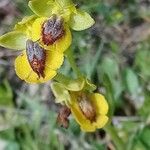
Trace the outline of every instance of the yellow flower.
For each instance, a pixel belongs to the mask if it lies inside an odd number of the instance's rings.
[[[71,104],[69,104],[69,106],[71,110],[71,112],[80,126],[83,131],[88,132],[92,132],[96,130],[97,129],[104,127],[105,125],[108,121],[107,112],[108,114],[108,106],[107,102],[102,94],[96,93],[89,94],[82,92],[73,93],[75,92],[71,93]]]
[[[77,79],[73,80],[69,79],[63,79],[62,77],[62,81],[61,83],[55,82],[52,83],[51,86],[52,91],[56,98],[56,102],[59,103],[64,104],[71,109],[71,112],[75,119],[78,123],[83,131],[88,132],[92,132],[96,130],[97,129],[104,127],[108,121],[107,112],[108,114],[108,104],[104,96],[98,93],[94,93],[91,91],[94,91],[96,87],[89,80],[82,78]]]
[[[47,81],[53,78],[57,73],[57,69],[62,65],[64,58],[63,54],[64,50],[66,50],[71,43],[71,34],[69,28],[68,29],[61,18],[55,15],[54,15],[50,18],[43,17],[41,18],[36,18],[38,17],[34,15],[29,17],[25,17],[21,22],[17,23],[13,31],[2,36],[1,35],[0,41],[0,45],[4,46],[4,47],[23,50],[22,54],[17,57],[15,61],[15,69],[18,76],[23,80],[24,80],[29,83],[42,83]]]
[[[29,51],[25,50],[22,53],[22,54],[17,57],[15,61],[15,66],[16,74],[23,80],[24,80],[29,83],[42,83],[47,81],[51,79],[57,74],[56,70],[62,65],[63,61],[63,54],[60,53],[56,51],[47,51],[43,49],[43,50],[44,57],[40,54],[37,53],[42,53],[38,51],[38,49],[40,50],[43,48],[40,47],[36,47],[37,49],[33,49],[35,50],[29,54],[27,52]],[[41,60],[39,57],[39,56],[43,57]],[[33,41],[33,44],[37,44],[39,43],[34,43]],[[33,57],[33,58],[30,57],[34,56]]]
[[[23,80],[24,80],[29,83],[42,83],[47,81],[53,78],[57,73],[57,69],[62,65],[64,58],[63,53],[60,53],[62,49],[58,46],[53,47],[53,50],[50,46],[50,48],[48,51],[40,42],[41,38],[40,35],[37,39],[35,38],[41,30],[37,24],[38,23],[40,19],[33,15],[29,17],[25,17],[22,21],[17,24],[16,25],[13,32],[11,32],[15,35],[18,35],[15,33],[19,33],[19,37],[15,37],[16,41],[25,43],[22,49],[24,49],[21,55],[18,56],[15,61],[15,66],[16,74]],[[20,39],[20,37],[21,33],[27,37],[25,38]]]

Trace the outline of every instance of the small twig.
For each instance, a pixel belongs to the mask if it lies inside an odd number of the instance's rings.
[[[1,0],[0,3],[0,8],[2,8],[6,6],[6,5],[10,3],[10,0]]]
[[[143,118],[138,116],[115,116],[117,117],[113,117],[113,122],[124,122],[129,121],[138,122],[142,122],[143,120]]]

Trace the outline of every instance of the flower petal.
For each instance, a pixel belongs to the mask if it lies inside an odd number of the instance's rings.
[[[85,132],[93,132],[97,129],[95,127],[92,123],[88,122],[90,123],[86,123],[82,125],[81,126],[81,130]]]
[[[99,129],[105,126],[108,121],[108,117],[104,115],[101,115],[97,117],[96,122],[91,123],[90,120],[88,123],[87,121],[81,125],[81,129],[86,132],[93,132],[97,129]]]
[[[32,11],[39,16],[50,16],[52,14],[52,10],[54,6],[55,2],[54,4],[53,0],[41,0],[43,1],[39,0],[33,0],[28,2],[30,3],[28,4]]]
[[[37,17],[36,15],[31,15],[33,16],[27,16],[22,19],[23,20],[19,22],[15,25],[14,30],[17,31],[21,32],[26,35],[29,40],[30,38],[30,37],[32,29],[32,25],[35,20]]]
[[[64,88],[63,84],[57,82],[53,82],[51,85],[51,90],[52,90],[55,97],[56,97],[55,102],[58,103],[66,102],[66,103],[70,101],[70,96],[69,91]]]
[[[57,45],[56,46],[57,51],[62,52],[63,52],[68,49],[71,44],[72,40],[72,38],[70,30],[68,26],[65,26],[65,35],[53,44]]]
[[[79,78],[77,79],[72,79],[64,80],[63,85],[67,90],[72,91],[78,91],[82,90],[85,84],[85,80],[83,78]]]
[[[23,50],[26,46],[26,44],[27,36],[21,32],[17,31],[11,31],[13,32],[9,32],[1,36],[0,37],[0,46],[2,46],[6,48],[18,50]]]
[[[70,5],[74,5],[72,1],[70,0],[56,0],[56,1],[60,6],[62,8],[66,8],[72,6]]]
[[[95,93],[90,95],[91,99],[91,100],[95,106],[97,112],[101,115],[106,115],[108,111],[108,104],[104,96],[98,93]]]
[[[78,103],[77,103],[75,94],[71,93],[71,101],[70,108],[72,113],[75,118],[75,119],[78,123],[79,124],[81,125],[85,123],[87,119],[86,118],[83,114],[80,108],[79,107]]]
[[[41,37],[42,25],[47,18],[46,17],[43,17],[36,19],[32,25],[32,30],[31,39],[34,41],[36,41],[40,39]]]
[[[47,49],[46,54],[46,66],[53,70],[55,70],[59,68],[60,68],[60,67],[62,64],[64,59],[64,55],[63,54],[56,51],[48,51]]]
[[[52,59],[52,61],[49,61],[49,63],[46,61],[45,69],[44,72],[45,76],[44,78],[40,77],[40,79],[38,76],[32,69],[30,66],[30,65],[27,58],[26,51],[23,52],[23,53],[16,58],[15,62],[15,66],[16,74],[23,80],[24,80],[29,83],[42,83],[46,82],[51,79],[56,75],[56,71],[52,69],[56,68],[55,69],[59,67],[62,64],[62,60],[63,60],[61,55],[59,56],[58,54],[58,59],[60,59],[61,61],[57,62],[54,67],[52,67],[54,64],[54,59],[50,57],[54,57],[53,52],[49,52],[47,53],[46,51],[46,59],[47,61],[47,57],[48,59]]]
[[[99,117],[98,115],[97,121],[93,123],[96,128],[101,128],[105,126],[108,121],[108,117],[104,115],[100,115]]]
[[[79,31],[84,30],[92,26],[95,22],[91,16],[86,12],[85,11],[77,10],[77,12],[73,14],[71,19],[70,22],[70,27],[74,30]]]

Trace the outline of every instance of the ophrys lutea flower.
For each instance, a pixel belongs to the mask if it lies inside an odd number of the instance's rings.
[[[97,129],[104,127],[105,125],[108,121],[107,112],[108,114],[108,106],[107,102],[104,97],[104,96],[98,93],[90,93],[78,92],[76,93],[71,93],[71,103],[69,106],[73,115],[83,131],[88,132],[92,132],[96,130]]]
[[[60,103],[67,106],[71,111],[71,112],[75,119],[78,123],[83,131],[88,132],[92,132],[96,130],[97,129],[104,127],[108,121],[107,112],[108,114],[108,104],[104,96],[98,93],[94,93],[92,92],[95,88],[95,86],[85,79],[76,79],[78,80],[63,81],[62,85],[61,83],[53,82],[51,85],[52,90],[56,98],[56,102]]]
[[[56,46],[58,40],[60,44],[61,43],[60,38],[64,38],[64,40],[66,36],[62,23],[60,23],[60,21],[56,20],[54,21],[58,21],[54,23],[56,27],[49,26],[49,23],[47,28],[44,23],[43,25],[43,29],[41,25],[39,32],[39,28],[35,28],[38,18],[34,16],[35,17],[29,17],[18,23],[15,27],[14,31],[11,32],[4,35],[0,37],[0,43],[3,47],[22,50],[24,51],[16,58],[15,63],[15,69],[18,76],[23,80],[24,80],[29,83],[40,83],[45,82],[53,78],[57,73],[57,69],[62,65],[63,61],[63,54],[64,48],[63,50],[59,47]],[[49,30],[52,35],[52,36],[46,39],[48,40],[53,42],[48,43],[52,46],[47,48],[46,48],[42,45],[41,40],[42,42],[42,32],[44,32],[45,34],[44,27],[46,27],[46,34],[47,33],[49,33]],[[34,39],[33,35],[37,35],[37,33],[41,32],[41,36],[38,37],[38,39]],[[59,33],[60,32],[60,28],[62,29],[63,33],[61,32],[61,37]],[[49,19],[48,22],[53,20]],[[58,28],[58,24],[60,25],[59,28]],[[58,29],[53,31],[53,29],[57,29],[56,28]],[[57,16],[56,19],[58,19]]]

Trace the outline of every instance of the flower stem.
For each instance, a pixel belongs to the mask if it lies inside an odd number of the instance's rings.
[[[66,76],[61,73],[57,73],[57,74],[54,78],[54,80],[59,81],[57,82],[64,83],[66,80],[66,82],[72,79],[70,79],[70,78]]]
[[[77,77],[81,77],[82,75],[77,65],[76,64],[73,54],[72,49],[68,49],[66,53],[66,57],[67,57],[71,67],[75,73],[76,73]]]
[[[112,140],[116,146],[117,150],[125,150],[125,146],[122,140],[118,135],[116,130],[113,126],[109,124],[109,126],[108,124],[105,128],[106,132],[110,135]]]

